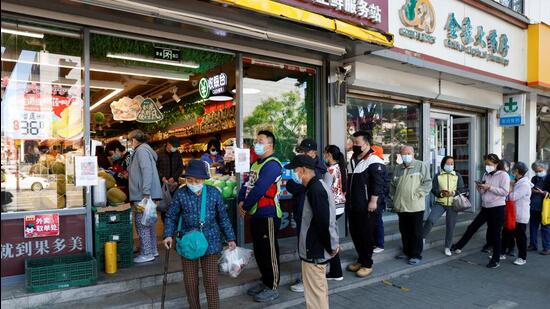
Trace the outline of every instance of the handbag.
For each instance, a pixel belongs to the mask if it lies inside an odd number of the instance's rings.
[[[515,201],[510,200],[506,200],[505,209],[505,217],[504,228],[507,230],[512,231],[510,230],[515,230],[516,226],[516,212]]]
[[[170,206],[172,199],[172,197],[169,186],[165,183],[164,183],[161,188],[161,195],[162,199],[157,207],[157,210],[162,212],[166,212]]]
[[[543,200],[542,207],[542,225],[549,225],[550,223],[550,194],[547,194]]]
[[[198,229],[194,229],[182,235],[182,224],[183,220],[181,215],[178,226],[178,234],[176,238],[176,252],[188,260],[196,260],[205,255],[206,251],[208,247],[208,243],[204,234],[202,231],[205,222],[206,210],[206,195],[207,187],[203,186],[201,197],[201,205],[199,223]]]
[[[459,212],[465,211],[471,208],[472,206],[470,200],[466,197],[465,192],[454,197],[452,206],[454,211]]]

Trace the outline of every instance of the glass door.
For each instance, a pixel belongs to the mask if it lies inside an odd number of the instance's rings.
[[[475,180],[475,161],[472,147],[474,138],[473,133],[474,122],[475,118],[471,117],[453,117],[452,122],[452,154],[455,159],[455,170],[462,175],[466,189],[469,194],[470,200],[473,202],[475,198],[475,190],[473,183]]]
[[[443,157],[451,153],[451,135],[452,119],[449,114],[432,113],[430,121],[430,168],[433,178],[440,170],[440,164]]]

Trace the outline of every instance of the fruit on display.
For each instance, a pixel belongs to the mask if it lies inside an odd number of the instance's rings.
[[[59,195],[64,195],[66,192],[66,180],[64,175],[57,175],[57,179],[56,183],[57,193]]]
[[[118,189],[120,188],[113,187],[107,191],[107,199],[110,205],[115,205],[126,202],[127,196],[122,190]]]
[[[62,209],[66,207],[66,200],[65,195],[58,195],[57,198],[57,207],[58,209]]]
[[[64,110],[61,114],[62,118],[66,116],[66,120],[64,122],[65,126],[63,127],[57,128],[57,135],[62,138],[70,140],[77,139],[81,137],[83,133],[83,103],[81,99],[75,98],[71,103],[69,107]],[[67,113],[64,112],[67,111]]]
[[[49,170],[48,167],[41,163],[37,163],[33,165],[32,165],[30,169],[30,174],[49,174]]]
[[[232,187],[228,186],[227,186],[223,188],[222,193],[223,197],[226,199],[233,197],[233,191],[234,191]]]
[[[215,175],[209,179],[205,181],[205,184],[213,186],[217,188],[222,194],[225,199],[234,198],[237,196],[237,182],[235,176],[221,175]]]
[[[110,174],[104,171],[100,171],[98,174],[98,176],[106,180],[106,186],[107,190],[108,190],[116,186],[116,181],[114,177]]]

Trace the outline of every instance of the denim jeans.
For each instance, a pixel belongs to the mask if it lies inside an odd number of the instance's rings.
[[[530,244],[536,248],[538,248],[538,232],[540,227],[542,242],[542,246],[543,250],[550,250],[550,225],[541,225],[542,217],[542,211],[535,211],[531,210],[530,215],[529,230],[530,228]]]

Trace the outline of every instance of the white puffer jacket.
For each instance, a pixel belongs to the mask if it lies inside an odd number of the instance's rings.
[[[509,199],[515,202],[516,210],[516,223],[528,224],[530,217],[530,204],[531,190],[533,185],[527,177],[521,177],[513,187],[513,191],[509,195]]]

